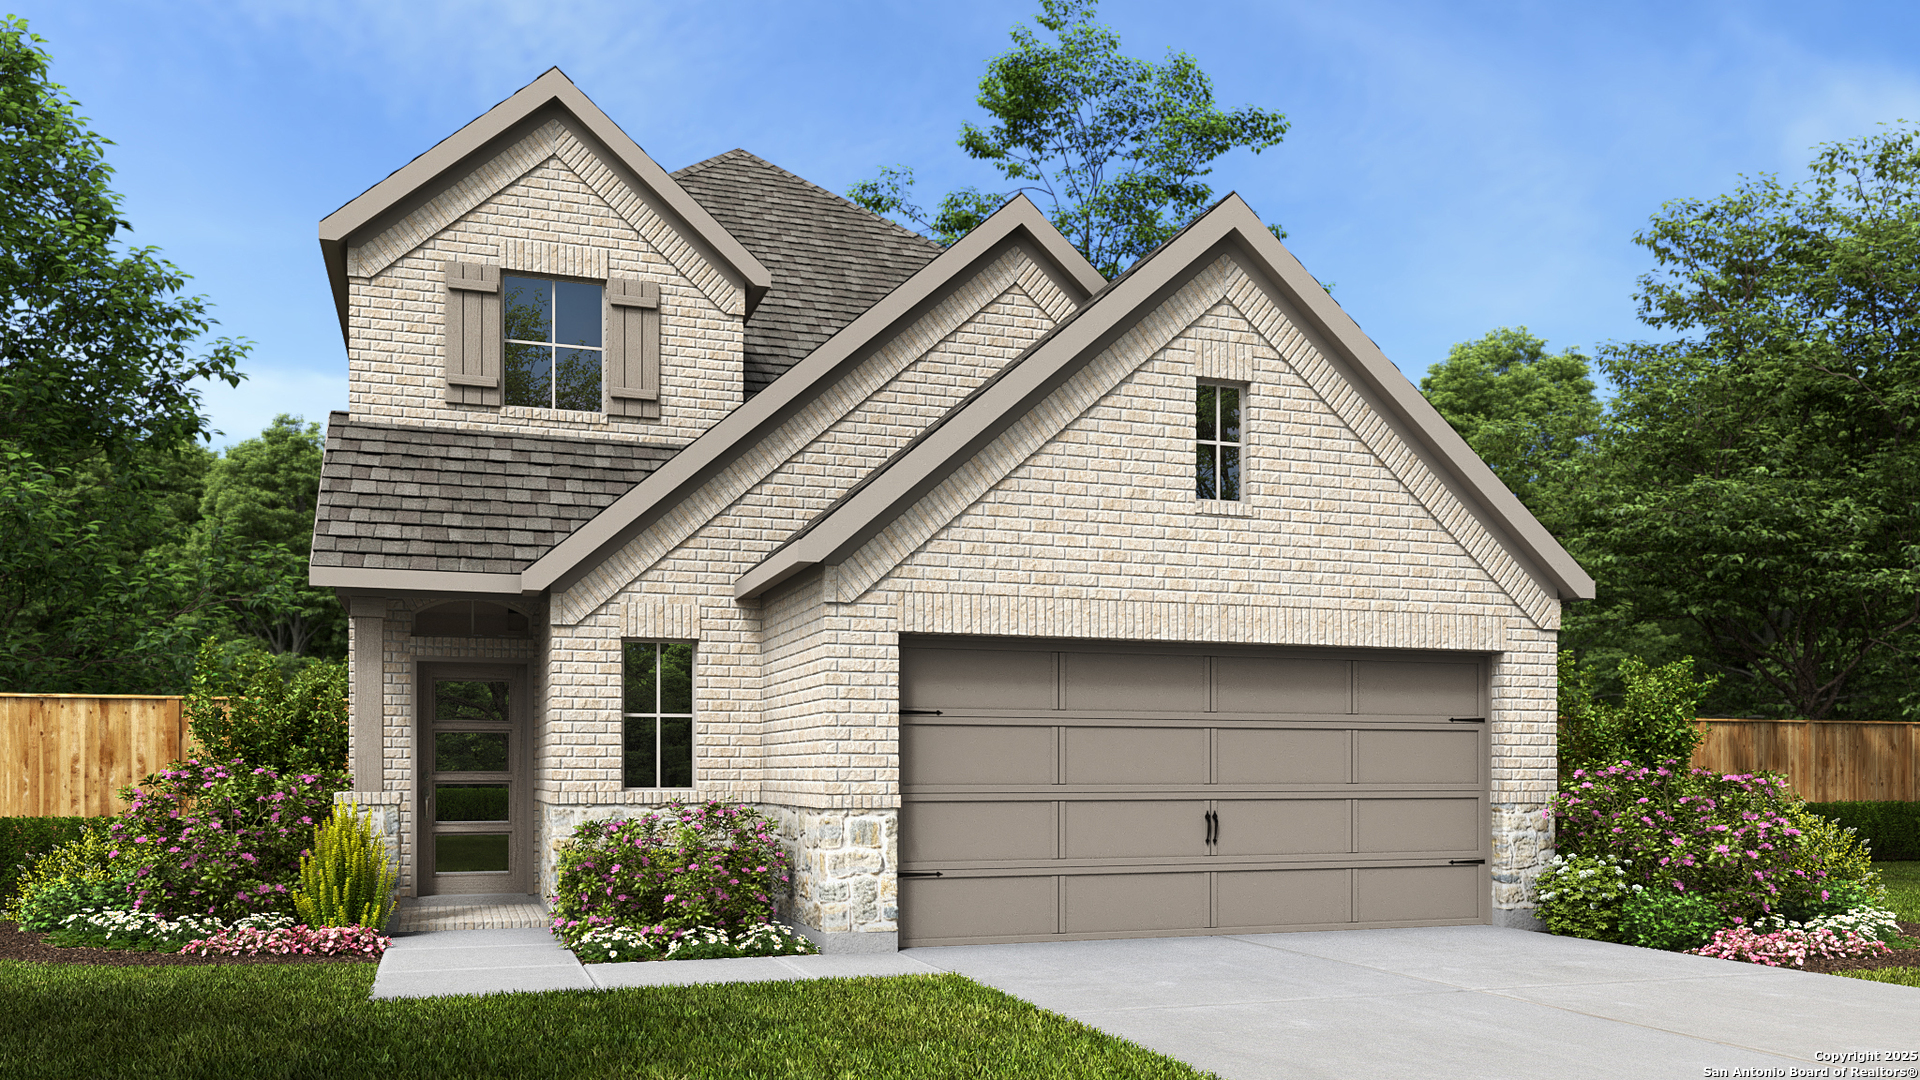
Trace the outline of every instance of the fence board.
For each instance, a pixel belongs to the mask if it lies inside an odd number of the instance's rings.
[[[190,753],[179,696],[0,694],[0,761],[6,768],[6,782],[0,785],[0,816],[97,816],[117,813],[126,806],[114,793]]]
[[[1698,722],[1707,730],[1692,762],[1698,767],[1725,773],[1772,771],[1785,774],[1794,790],[1810,801],[1920,801],[1920,741],[1913,723],[1704,719]]]

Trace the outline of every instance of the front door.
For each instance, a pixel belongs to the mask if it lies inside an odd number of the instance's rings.
[[[525,776],[529,751],[526,718],[528,710],[523,668],[475,665],[422,664],[421,777],[419,808],[420,895],[463,893],[526,893],[530,887],[530,803]]]

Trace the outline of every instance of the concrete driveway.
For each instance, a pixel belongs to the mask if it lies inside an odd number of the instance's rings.
[[[1920,1051],[1920,990],[1494,927],[1459,927],[920,948],[906,954],[934,967],[958,973],[1233,1080],[1265,1078],[1665,1078],[1752,1075],[1849,1075],[1843,1066],[1830,1073],[1792,1071],[1826,1067],[1818,1055],[1858,1051]],[[1882,1060],[1869,1066],[1900,1071],[1865,1075],[1912,1076],[1920,1062]]]

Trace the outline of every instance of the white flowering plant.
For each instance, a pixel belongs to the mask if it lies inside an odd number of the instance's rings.
[[[1887,942],[1900,939],[1896,913],[1878,906],[1869,904],[1856,907],[1842,914],[1822,916],[1795,922],[1779,915],[1762,916],[1753,923],[1755,933],[1767,934],[1785,930],[1813,931],[1830,930],[1843,936],[1853,934],[1870,941]]]
[[[779,923],[763,923],[732,931],[720,927],[702,926],[687,930],[671,929],[663,925],[644,927],[598,927],[577,936],[571,948],[582,963],[616,963],[664,960],[703,959],[815,954],[819,951],[814,943]]]
[[[151,912],[131,911],[102,906],[88,908],[62,918],[58,927],[49,933],[47,943],[55,946],[108,948],[166,953],[179,953],[191,942],[235,929],[274,930],[293,926],[292,917],[275,914],[256,914],[231,922],[205,915],[184,915],[172,920]]]
[[[1631,862],[1613,855],[1568,857],[1556,854],[1535,881],[1536,913],[1554,934],[1610,941],[1617,941],[1621,911],[1625,899],[1642,891],[1644,887],[1628,879]]]

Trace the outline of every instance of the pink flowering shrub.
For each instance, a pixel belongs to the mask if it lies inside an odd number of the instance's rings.
[[[204,956],[221,955],[301,955],[360,956],[377,960],[391,944],[391,939],[368,927],[337,927],[315,928],[299,925],[271,930],[243,928],[222,930],[209,938],[192,940],[182,949],[181,953]]]
[[[130,807],[111,824],[108,837],[116,859],[131,862],[136,909],[164,916],[209,915],[229,921],[260,913],[294,914],[290,888],[299,882],[299,862],[313,836],[313,824],[331,812],[333,792],[347,786],[343,776],[308,772],[282,776],[269,768],[249,766],[237,760],[222,763],[191,760],[147,778],[139,788],[122,789]]]
[[[1700,955],[1774,966],[1803,967],[1809,958],[1841,959],[1864,958],[1885,955],[1892,950],[1885,944],[1852,931],[1786,929],[1761,935],[1745,925],[1717,931],[1709,944],[1687,951]]]
[[[674,804],[631,820],[585,822],[576,829],[558,864],[558,891],[552,899],[553,932],[571,946],[590,930],[605,927],[650,928],[655,934],[704,927],[738,930],[773,920],[776,897],[790,885],[791,873],[787,855],[773,834],[773,823],[757,812],[734,804],[710,802],[696,805]]]
[[[1781,777],[1766,775],[1722,775],[1699,769],[1683,770],[1672,759],[1654,768],[1626,762],[1604,768],[1576,770],[1549,806],[1562,853],[1618,857],[1630,865],[1629,875],[1638,884],[1703,895],[1729,917],[1750,919],[1779,908],[1825,898],[1837,884],[1822,865],[1795,865],[1801,834],[1787,814],[1795,800]]]

